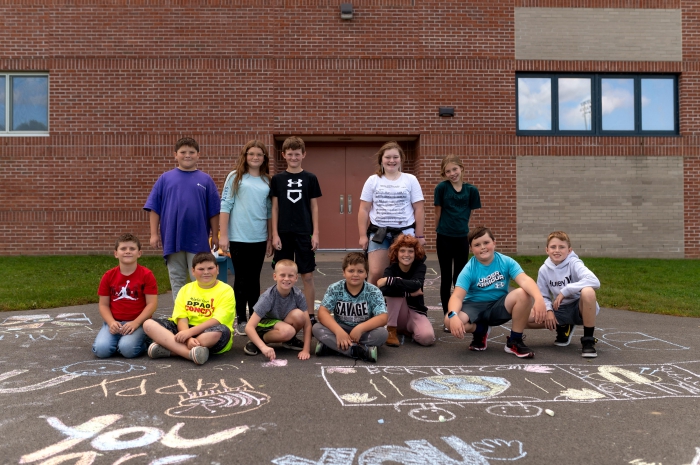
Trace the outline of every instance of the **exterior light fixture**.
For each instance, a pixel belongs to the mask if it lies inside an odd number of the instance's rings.
[[[350,3],[341,3],[340,6],[340,18],[344,20],[349,20],[353,19],[353,5]]]
[[[442,117],[454,117],[454,107],[449,107],[445,106],[447,107],[439,107],[439,116]]]

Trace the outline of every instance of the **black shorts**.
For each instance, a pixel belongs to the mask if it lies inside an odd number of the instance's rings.
[[[580,299],[578,299],[573,302],[566,304],[560,304],[557,310],[553,311],[557,320],[557,324],[562,325],[568,324],[579,325],[583,325],[583,321],[579,306],[580,304]]]
[[[222,332],[221,336],[214,346],[210,347],[209,349],[211,353],[217,354],[225,348],[231,338],[231,332],[229,328],[222,324],[219,324],[206,329],[201,333],[216,332]],[[173,334],[177,334],[179,331],[176,323],[166,318],[154,318],[155,323],[156,322]],[[193,327],[191,324],[189,328]]]
[[[507,295],[495,301],[481,302],[464,301],[461,310],[467,314],[471,323],[478,324],[482,324],[490,326],[497,326],[512,320],[512,315],[506,310],[505,303]]]
[[[315,260],[315,253],[311,248],[311,235],[306,234],[288,233],[281,233],[279,236],[282,243],[282,248],[274,252],[272,263],[273,270],[276,263],[281,260],[286,259],[294,261],[297,265],[299,274],[312,273],[315,269],[316,265]]]

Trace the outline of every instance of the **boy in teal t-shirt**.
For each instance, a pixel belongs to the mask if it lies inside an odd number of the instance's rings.
[[[544,322],[546,311],[544,301],[535,281],[524,273],[521,267],[513,259],[495,251],[495,241],[489,228],[481,227],[470,232],[468,239],[473,256],[459,275],[454,291],[448,305],[448,313],[444,319],[444,323],[455,337],[462,339],[465,333],[473,332],[473,338],[469,350],[482,351],[486,349],[490,326],[497,326],[512,320],[512,329],[506,343],[505,352],[513,354],[520,358],[532,358],[535,353],[524,344],[522,333],[527,324],[531,309],[536,323]],[[512,278],[520,287],[508,293],[509,282]]]

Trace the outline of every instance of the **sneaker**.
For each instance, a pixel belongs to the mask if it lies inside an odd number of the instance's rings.
[[[557,336],[554,344],[558,346],[568,346],[572,339],[574,331],[575,325],[567,324],[563,325],[557,325],[556,328]]]
[[[315,354],[316,356],[320,356],[331,355],[332,351],[331,349],[327,347],[327,346],[319,341],[316,346],[315,350]]]
[[[523,339],[519,339],[513,340],[508,336],[507,341],[505,348],[505,352],[514,354],[516,357],[523,358],[534,358],[534,352],[526,346]]]
[[[201,346],[196,346],[198,347],[193,347],[190,351],[190,357],[193,362],[197,365],[202,365],[208,360],[209,354],[209,348]]]
[[[288,349],[300,351],[304,349],[304,343],[295,336],[293,337],[287,341],[282,343],[282,346]]]
[[[469,350],[476,351],[482,351],[486,350],[487,346],[487,340],[491,330],[489,326],[486,333],[473,333],[473,337],[472,341],[469,346]]]
[[[581,337],[582,351],[582,357],[587,358],[593,358],[597,357],[597,353],[595,347],[597,340],[595,337]]]
[[[445,326],[444,325],[443,331],[446,333],[450,333],[451,331],[449,327]]]
[[[355,359],[359,359],[367,362],[376,363],[377,359],[377,346],[368,346],[361,344],[356,344],[351,347],[351,357]]]
[[[148,356],[153,359],[169,357],[171,356],[171,352],[167,349],[160,345],[156,343],[152,343],[148,348]]]
[[[235,327],[235,331],[234,335],[237,336],[246,336],[246,332],[245,331],[247,323],[248,322],[239,322]]]
[[[257,346],[251,341],[249,341],[245,346],[243,350],[245,354],[252,356],[258,355],[260,352]]]

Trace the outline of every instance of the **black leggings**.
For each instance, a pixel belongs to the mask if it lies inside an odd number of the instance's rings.
[[[438,259],[441,275],[440,295],[444,314],[448,313],[448,303],[450,298],[452,285],[456,284],[458,276],[468,261],[469,250],[467,237],[454,237],[437,234],[436,246]]]
[[[257,302],[260,295],[260,276],[266,252],[267,241],[255,243],[230,242],[230,250],[235,276],[234,286],[233,286],[236,302],[236,312],[239,323],[245,322],[249,319],[246,310],[247,305],[250,315],[252,315],[254,306]]]

